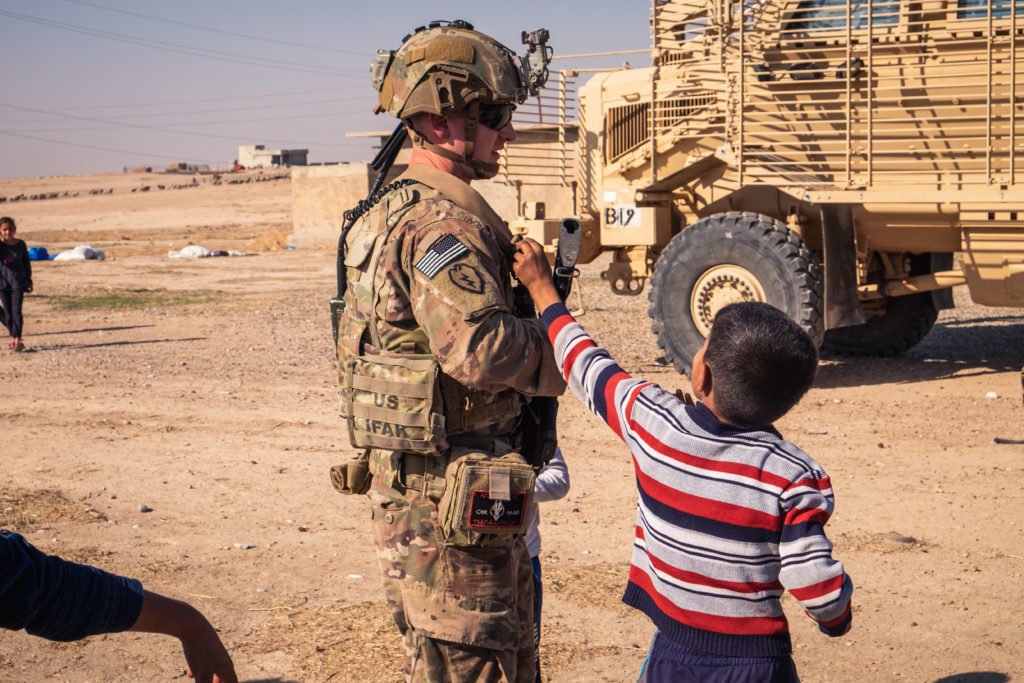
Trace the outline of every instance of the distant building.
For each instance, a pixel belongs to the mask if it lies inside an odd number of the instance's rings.
[[[238,164],[245,168],[275,167],[288,166],[307,166],[308,149],[274,150],[269,150],[263,145],[245,145],[238,148]]]

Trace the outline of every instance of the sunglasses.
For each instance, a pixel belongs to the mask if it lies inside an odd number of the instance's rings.
[[[506,127],[511,122],[515,109],[515,105],[509,104],[481,104],[479,108],[478,121],[492,130],[499,131]]]

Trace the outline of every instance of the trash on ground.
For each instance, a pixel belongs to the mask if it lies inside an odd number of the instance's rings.
[[[79,245],[70,250],[61,252],[55,255],[52,260],[58,261],[71,260],[105,260],[105,255],[103,251],[95,249],[88,245]]]
[[[28,254],[30,261],[42,261],[49,260],[52,258],[45,246],[39,246],[28,247]]]
[[[211,250],[205,247],[198,245],[189,245],[178,251],[172,250],[168,252],[168,258],[175,259],[193,259],[215,257],[240,256],[245,256],[244,252],[233,250]]]

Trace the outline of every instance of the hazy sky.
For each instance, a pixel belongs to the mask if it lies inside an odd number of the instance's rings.
[[[369,64],[377,48],[395,49],[410,30],[433,19],[465,18],[521,54],[520,31],[548,27],[556,55],[648,48],[649,1],[598,3],[591,0],[448,1],[298,0],[0,0],[0,178],[115,171],[143,164],[161,168],[173,160],[224,166],[236,157],[239,144],[264,144],[274,148],[309,148],[311,162],[369,159],[369,144],[345,139],[346,132],[391,129],[393,120],[372,114],[375,94],[368,82]],[[556,62],[556,67],[617,65],[627,60],[637,66],[649,64],[648,55]]]

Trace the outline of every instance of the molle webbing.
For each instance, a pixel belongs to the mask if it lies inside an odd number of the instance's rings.
[[[439,370],[436,360],[430,355],[411,356],[382,352],[378,355],[369,353],[347,360],[344,379],[350,404],[347,415],[350,439],[355,446],[433,454],[443,451],[446,447],[444,417],[436,410],[440,402],[435,393]]]

